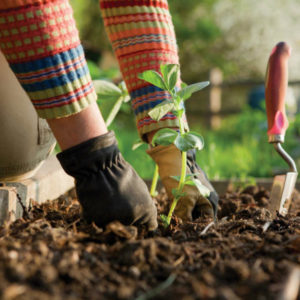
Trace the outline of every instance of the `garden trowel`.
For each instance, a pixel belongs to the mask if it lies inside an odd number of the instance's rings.
[[[291,49],[285,42],[279,42],[274,48],[271,53],[268,64],[266,76],[265,90],[266,108],[268,123],[268,140],[274,147],[281,157],[285,160],[289,167],[289,171],[284,174],[275,176],[272,187],[270,197],[270,201],[269,210],[275,218],[277,210],[282,215],[286,215],[291,203],[292,193],[294,189],[298,173],[295,163],[291,157],[286,152],[281,145],[284,141],[285,132],[288,126],[288,122],[285,111],[285,100],[288,82],[288,59],[291,53]]]

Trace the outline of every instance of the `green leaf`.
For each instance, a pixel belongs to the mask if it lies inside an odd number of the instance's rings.
[[[183,183],[186,185],[196,186],[194,185],[196,185],[194,181],[192,180],[187,180]]]
[[[180,119],[184,113],[186,111],[183,109],[177,109],[179,110],[174,110],[172,113]]]
[[[133,144],[132,149],[133,151],[145,144],[146,143],[140,140],[139,140],[137,141]]]
[[[112,123],[119,111],[123,102],[123,97],[120,97],[115,103],[108,116],[105,122],[106,126],[108,127]]]
[[[179,198],[185,195],[187,193],[183,192],[181,193],[175,188],[172,189],[172,194],[174,198]]]
[[[176,94],[174,98],[174,100],[178,105],[179,107],[183,101],[182,101],[180,96],[177,94]]]
[[[138,78],[150,83],[164,90],[168,90],[163,79],[159,73],[155,71],[151,70],[148,70],[138,75]]]
[[[200,173],[198,172],[196,173],[191,173],[186,175],[186,180],[188,180],[195,177],[196,176],[200,175]]]
[[[160,214],[161,219],[163,220],[167,220],[167,216],[163,214]]]
[[[93,83],[96,92],[101,100],[103,100],[114,101],[120,98],[121,95],[122,97],[122,93],[121,89],[114,84],[108,81],[104,80],[94,80]]]
[[[157,144],[166,146],[171,144],[174,143],[174,142],[178,135],[178,132],[172,129],[167,128],[163,128],[156,133],[155,134],[152,140],[152,145],[155,145],[155,143]]]
[[[179,182],[180,181],[180,177],[182,176],[169,176]]]
[[[195,186],[195,184],[193,180],[194,180],[194,175],[196,174],[187,174],[185,179],[184,184],[189,185]],[[180,177],[182,176],[169,176],[179,182],[180,181]]]
[[[199,91],[209,85],[209,82],[208,81],[202,82],[201,82],[190,85],[189,85],[185,87],[176,94],[179,95],[183,101],[184,101],[189,98],[190,98],[192,94],[198,91]]]
[[[195,174],[193,173],[189,174],[186,174],[186,181],[187,181],[194,177]]]
[[[126,103],[130,101],[131,99],[132,98],[128,95],[123,96],[125,95],[121,96],[123,97],[123,102]]]
[[[174,142],[175,146],[181,151],[183,151],[185,152],[189,150],[194,149],[200,150],[202,149],[204,145],[203,138],[198,133],[194,132],[189,132],[182,135],[179,135]]]
[[[192,131],[190,131],[184,134],[184,136],[185,140],[189,142],[187,143],[190,143],[190,145],[193,145],[193,148],[198,150],[202,150],[204,146],[204,141],[202,136],[196,132]]]
[[[176,110],[175,109],[172,113],[176,116],[178,116],[178,114]]]
[[[194,178],[193,181],[195,184],[195,185],[202,196],[207,197],[210,195],[210,190],[205,186],[201,183],[199,179]]]
[[[131,99],[131,98],[128,92],[126,85],[124,81],[120,82],[122,83],[119,83],[118,87],[121,89],[122,93],[122,97],[124,98],[123,101],[125,103],[129,102]]]
[[[210,190],[200,182],[200,180],[196,178],[191,177],[186,179],[184,183],[185,185],[196,186],[196,187],[202,196],[207,197],[210,195]],[[177,189],[173,189],[172,192],[173,196],[176,197],[175,195],[179,196],[178,195]],[[177,179],[177,177],[180,178],[180,176],[171,176],[172,178]],[[189,175],[191,175],[190,173]],[[179,179],[178,180],[179,182]]]
[[[172,195],[176,198],[178,194],[178,190],[175,188],[173,188],[172,191]]]
[[[182,89],[188,86],[186,83],[182,82],[181,83],[181,89]]]
[[[128,94],[127,88],[125,82],[123,81],[121,81],[118,86],[120,88],[123,93],[124,95],[124,93]]]
[[[164,226],[164,227],[168,227],[169,226],[168,217],[166,215],[162,214],[160,216],[163,222]]]
[[[148,113],[150,117],[154,120],[158,121],[169,112],[173,110],[174,108],[174,104],[173,102],[169,100],[166,100],[161,103],[157,105]]]
[[[207,197],[210,195],[210,190],[200,182],[200,180],[196,178],[193,178],[190,180],[185,181],[186,186],[187,185],[196,186],[198,190],[202,196]]]
[[[178,79],[179,73],[179,65],[175,64],[169,64],[165,65],[161,65],[160,68],[164,80],[167,86],[169,91],[172,91],[176,85]]]
[[[190,149],[187,144],[183,136],[180,135],[179,134],[174,142],[175,146],[181,151],[186,151]]]

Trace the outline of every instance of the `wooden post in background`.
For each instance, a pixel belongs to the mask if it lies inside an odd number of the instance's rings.
[[[221,85],[223,81],[223,76],[222,71],[218,68],[213,68],[210,72],[210,73],[209,77],[211,89],[210,87],[209,102],[209,109],[210,117],[209,124],[212,129],[216,129],[220,127],[221,123],[220,111],[221,111],[222,89]]]

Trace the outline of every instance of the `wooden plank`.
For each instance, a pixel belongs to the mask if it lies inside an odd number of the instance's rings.
[[[17,208],[17,193],[16,188],[12,187],[0,187],[0,222],[1,226],[5,221],[13,221],[17,218],[21,216],[17,214],[19,212]]]
[[[32,200],[39,203],[42,203],[48,200],[53,200],[58,198],[58,197],[74,187],[74,179],[64,172],[55,156],[53,155],[46,160],[39,170],[32,178],[17,182],[4,182],[0,192],[0,223],[2,223],[8,218],[8,214],[13,214],[15,219],[21,217],[23,213],[22,205],[27,208],[31,205]],[[22,203],[18,200],[17,193]]]

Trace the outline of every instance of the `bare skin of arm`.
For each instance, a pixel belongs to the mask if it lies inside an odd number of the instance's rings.
[[[64,150],[81,143],[91,138],[99,136],[104,134],[108,132],[107,128],[104,121],[101,113],[96,102],[95,102],[86,109],[77,114],[71,115],[72,116],[56,119],[48,119],[47,121],[58,143],[62,150]],[[158,130],[151,131],[147,135],[148,143],[151,143],[153,137]],[[171,128],[175,130],[179,128]]]
[[[108,132],[107,128],[104,121],[101,113],[96,102],[95,102],[86,109],[76,114],[67,117],[55,119],[48,119],[47,121],[58,143],[62,150],[64,150],[79,144],[86,141],[90,139],[104,134]]]

